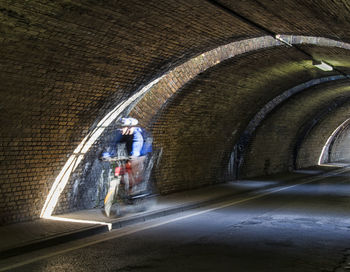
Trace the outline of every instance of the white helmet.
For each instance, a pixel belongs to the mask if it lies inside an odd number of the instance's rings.
[[[119,120],[118,121],[119,124],[124,127],[127,126],[136,126],[138,124],[138,120],[134,118],[130,118],[132,117],[128,118],[122,118]]]

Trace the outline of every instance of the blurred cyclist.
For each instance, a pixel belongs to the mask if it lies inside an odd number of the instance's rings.
[[[113,151],[112,154],[108,154],[104,153],[103,156],[111,156],[113,157],[121,154],[129,156],[129,160],[126,165],[126,169],[129,175],[129,180],[127,186],[130,194],[137,193],[134,189],[134,186],[142,182],[143,178],[146,157],[148,153],[152,152],[152,141],[145,129],[138,126],[138,120],[134,118],[122,118],[116,122],[119,127],[117,130],[112,148]]]

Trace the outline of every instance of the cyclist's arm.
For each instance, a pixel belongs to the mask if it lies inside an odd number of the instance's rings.
[[[111,144],[111,150],[110,152],[112,157],[116,156],[117,146],[118,142],[119,144],[123,136],[120,130],[117,130]]]
[[[141,130],[140,128],[136,128],[134,133],[133,136],[132,150],[130,155],[135,157],[139,157],[141,155],[141,151],[144,143],[144,140],[142,135]]]

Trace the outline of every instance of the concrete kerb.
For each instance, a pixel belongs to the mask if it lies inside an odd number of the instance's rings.
[[[86,228],[71,232],[67,233],[64,233],[47,238],[39,240],[34,240],[28,244],[6,250],[0,252],[0,260],[6,259],[12,257],[24,254],[33,251],[53,246],[64,243],[70,241],[79,239],[108,231],[108,227],[104,225],[93,225],[95,226],[90,226]]]
[[[108,225],[96,225],[98,224],[68,233],[64,233],[39,240],[35,240],[31,243],[6,250],[0,252],[0,260],[1,260],[16,256],[29,252],[57,245],[74,240],[81,239],[90,236],[107,232],[109,231]],[[133,216],[126,219],[118,218],[111,222],[112,226],[112,229],[118,229],[139,223],[183,212],[193,209],[198,208],[218,202],[223,201],[238,195],[255,190],[251,189],[229,194],[221,197],[208,200],[181,205],[178,205],[174,207],[161,209],[156,211],[149,212]]]
[[[338,169],[328,169],[330,170],[317,175],[310,176],[310,174],[302,174],[298,176],[293,176],[285,178],[282,184],[278,183],[270,185],[263,186],[258,189],[255,188],[251,189],[246,189],[232,193],[232,192],[227,194],[202,201],[196,201],[148,212],[144,212],[141,214],[135,214],[134,216],[126,218],[117,218],[111,222],[112,226],[112,229],[117,229],[151,220],[188,211],[194,209],[215,204],[219,202],[226,201],[235,196],[243,194],[255,193],[262,190],[266,190],[281,187],[287,185],[285,182],[292,182],[298,179],[299,183],[307,183],[319,180],[327,176],[333,176],[350,170],[348,166]],[[104,233],[109,231],[108,226],[104,225],[94,225],[74,231],[60,234],[42,239],[34,240],[30,243],[9,249],[0,252],[0,261],[11,257],[20,255],[28,252],[37,250],[75,240],[98,234]]]

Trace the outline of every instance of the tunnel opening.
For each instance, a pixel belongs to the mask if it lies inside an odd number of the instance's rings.
[[[343,163],[347,164],[350,163],[350,119],[346,119],[340,126],[338,126],[328,139],[322,150],[319,160],[319,164],[334,163]]]

